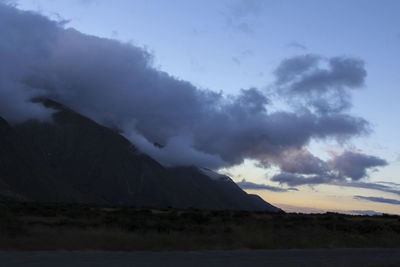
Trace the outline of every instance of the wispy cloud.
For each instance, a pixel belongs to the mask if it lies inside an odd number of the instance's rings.
[[[373,202],[384,203],[398,205],[400,205],[400,201],[395,199],[384,198],[380,197],[375,197],[359,196],[357,195],[352,198],[360,200],[365,200]]]
[[[363,182],[343,182],[335,184],[335,185],[351,187],[368,189],[380,191],[384,192],[389,193],[400,195],[400,189],[397,188],[392,186],[384,185],[379,183]]]
[[[389,182],[385,181],[379,181],[376,183],[380,184],[387,185],[395,187],[400,187],[400,183]]]
[[[224,13],[226,20],[226,25],[231,29],[236,32],[251,35],[255,32],[253,25],[255,20],[260,16],[265,5],[266,1],[258,0],[234,0],[229,2]]]
[[[234,63],[237,65],[241,65],[241,60],[237,57],[232,57],[233,64]]]
[[[294,191],[298,191],[298,189],[294,188],[285,188],[272,186],[264,184],[259,184],[247,181],[244,179],[241,181],[236,183],[237,185],[243,189],[258,190],[266,190],[276,192],[283,192]]]
[[[286,46],[288,47],[297,49],[302,51],[306,51],[307,49],[308,48],[304,45],[296,41],[291,41],[293,42],[289,42]]]

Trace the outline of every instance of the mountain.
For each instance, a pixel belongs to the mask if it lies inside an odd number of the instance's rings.
[[[104,127],[60,104],[48,99],[39,100],[46,106],[57,110],[53,115],[53,122],[28,121],[24,123],[12,126],[0,117],[0,199],[12,199],[42,201],[107,203],[111,204],[156,207],[165,207],[211,209],[231,209],[281,211],[256,196],[248,194],[242,190],[229,178],[206,169],[193,166],[166,168],[140,151],[124,137],[109,128]]]
[[[49,200],[56,201],[70,201],[85,200],[84,195],[77,195],[75,191],[70,188],[68,184],[64,184],[60,181],[56,180],[52,174],[50,166],[46,163],[46,159],[40,151],[34,150],[19,134],[16,129],[10,126],[4,119],[0,118],[0,199],[34,200],[43,201]]]

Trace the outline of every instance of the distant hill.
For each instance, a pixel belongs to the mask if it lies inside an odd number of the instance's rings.
[[[31,121],[12,126],[0,117],[0,199],[66,202],[83,202],[156,207],[165,207],[211,209],[227,209],[281,211],[257,196],[248,194],[238,187],[229,177],[218,174],[206,169],[195,167],[184,167],[166,168],[140,151],[123,136],[53,101],[47,99],[40,101],[45,105],[58,111],[53,116],[54,123]]]

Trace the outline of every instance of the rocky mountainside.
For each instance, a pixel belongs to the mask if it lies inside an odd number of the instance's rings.
[[[0,198],[41,201],[107,203],[111,204],[156,207],[164,207],[212,209],[234,209],[280,211],[257,196],[247,194],[236,185],[229,177],[220,175],[209,170],[196,167],[184,167],[166,168],[148,156],[142,153],[124,137],[109,128],[104,127],[85,117],[51,100],[41,100],[43,104],[56,110],[51,123],[32,121],[12,126],[0,117]]]

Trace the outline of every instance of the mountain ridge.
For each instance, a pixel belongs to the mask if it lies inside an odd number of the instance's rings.
[[[32,120],[16,125],[11,125],[0,117],[0,199],[16,199],[40,201],[81,202],[103,203],[140,206],[212,209],[230,209],[282,211],[259,198],[248,194],[241,189],[230,179],[212,179],[195,166],[166,168],[147,155],[141,152],[127,139],[109,128],[105,127],[54,101],[47,99],[35,99],[35,101],[55,110],[52,122],[41,122]]]

